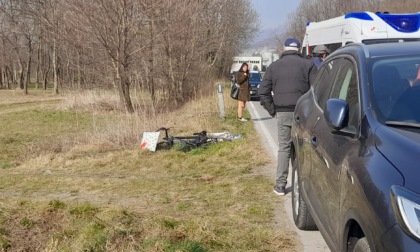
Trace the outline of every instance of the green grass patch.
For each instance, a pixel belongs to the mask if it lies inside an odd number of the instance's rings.
[[[23,227],[27,229],[31,228],[34,224],[33,221],[29,220],[31,219],[25,218],[19,223],[23,226]]]
[[[0,161],[0,169],[7,169],[13,167],[13,164],[8,161]]]
[[[64,209],[66,205],[65,203],[59,200],[53,200],[49,203],[49,207],[50,211],[56,211],[60,209]]]
[[[95,215],[98,211],[98,208],[91,205],[92,204],[86,203],[88,204],[83,204],[75,207],[70,210],[70,213],[78,218],[90,218]]]
[[[39,152],[60,151],[61,147],[61,141],[67,136],[88,130],[92,128],[92,119],[90,115],[86,113],[69,112],[45,110],[36,109],[34,110],[27,110],[10,113],[0,114],[0,128],[5,129],[0,132],[0,168],[5,169],[13,167],[22,160],[23,156],[31,155],[36,156]],[[39,148],[33,148],[37,145],[42,146]],[[31,150],[35,150],[35,153],[31,153]]]

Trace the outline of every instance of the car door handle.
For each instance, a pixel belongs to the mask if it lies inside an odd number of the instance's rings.
[[[316,136],[312,136],[311,139],[311,144],[316,148],[318,144]]]

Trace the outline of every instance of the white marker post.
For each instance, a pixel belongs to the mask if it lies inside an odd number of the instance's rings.
[[[223,89],[222,84],[218,84],[217,90],[218,96],[219,106],[220,118],[224,119],[225,117],[224,104],[223,93]]]

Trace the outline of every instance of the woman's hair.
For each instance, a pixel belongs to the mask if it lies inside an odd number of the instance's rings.
[[[248,64],[244,62],[243,64],[242,62],[241,68],[240,66],[239,72],[243,72],[243,68],[246,64],[247,68],[247,72],[249,72],[249,68]]]

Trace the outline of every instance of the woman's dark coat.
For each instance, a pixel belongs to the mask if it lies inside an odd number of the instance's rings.
[[[243,101],[249,101],[250,99],[250,95],[249,81],[249,76],[250,74],[248,72],[245,76],[245,72],[238,72],[237,75],[237,79],[236,77],[237,82],[240,86],[240,92],[239,90],[238,100]]]

